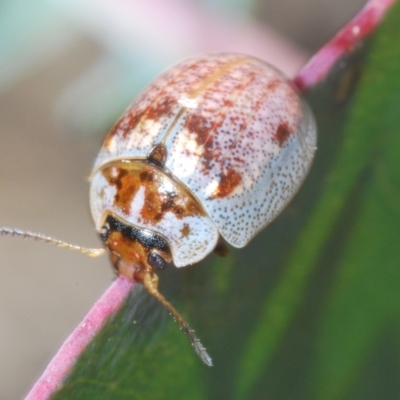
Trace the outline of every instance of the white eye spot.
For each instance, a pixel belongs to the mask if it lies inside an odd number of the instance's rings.
[[[136,127],[131,133],[128,137],[128,141],[124,143],[127,149],[135,149],[153,147],[154,143],[154,139],[160,131],[161,124],[159,121],[148,119],[143,119],[140,124],[140,127]],[[138,132],[145,133],[138,135]]]
[[[212,180],[205,188],[204,191],[207,197],[211,197],[215,194],[218,187],[218,183],[216,180]]]
[[[137,192],[132,202],[131,206],[131,210],[130,214],[134,214],[139,215],[144,206],[145,200],[145,187],[141,186]]]
[[[201,150],[203,146],[199,146],[195,140],[193,140],[189,139],[186,146],[187,150],[195,154],[199,155],[203,152]]]
[[[117,141],[114,136],[109,142],[108,147],[109,145],[109,151],[112,153],[116,151],[117,145]]]
[[[165,179],[162,182],[161,188],[160,186],[161,191],[168,192],[174,192],[175,188],[169,180]]]
[[[196,138],[194,134],[189,133],[187,129],[185,129],[181,131],[181,133],[176,139],[175,148],[180,155],[179,159],[175,161],[179,169],[182,176],[191,176],[195,171],[198,165],[200,157],[201,157],[204,151],[204,147],[200,145],[196,142]]]
[[[143,122],[143,128],[153,140],[153,137],[157,135],[160,129],[161,124],[159,121],[147,119]]]
[[[110,174],[112,178],[116,178],[118,175],[118,169],[116,167],[112,167],[110,173]]]
[[[185,97],[180,99],[179,98],[178,103],[182,106],[190,109],[194,109],[198,108],[198,101],[199,100],[195,99],[185,98]]]

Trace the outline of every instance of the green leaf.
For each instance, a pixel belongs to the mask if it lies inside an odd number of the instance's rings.
[[[354,142],[357,148],[364,148],[368,150],[356,183],[359,187],[349,201],[354,205],[352,221],[346,226],[350,236],[343,248],[343,253],[338,262],[338,276],[333,286],[323,324],[317,339],[318,351],[315,370],[316,389],[315,399],[342,399],[359,384],[368,390],[359,390],[361,398],[400,398],[399,376],[400,372],[398,355],[391,365],[397,376],[397,382],[376,382],[380,389],[378,397],[370,397],[371,386],[367,385],[363,373],[370,363],[378,364],[383,369],[389,369],[384,358],[373,354],[376,346],[395,329],[399,337],[400,297],[400,149],[399,121],[400,99],[400,48],[394,39],[400,37],[400,4],[396,4],[376,39],[360,84],[355,103],[345,131],[345,137]],[[386,344],[396,348],[399,344],[393,341]]]

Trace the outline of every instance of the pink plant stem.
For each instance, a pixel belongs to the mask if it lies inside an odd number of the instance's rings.
[[[320,82],[327,74],[335,62],[346,53],[350,51],[377,26],[385,14],[387,10],[396,0],[369,0],[362,10],[330,41],[316,53],[302,69],[293,81],[300,91],[304,91],[308,88]]]
[[[49,399],[51,395],[61,387],[63,381],[66,377],[80,354],[102,327],[110,315],[117,311],[121,307],[129,293],[134,286],[134,284],[123,277],[119,276],[92,308],[83,320],[67,339],[49,364],[39,379],[24,400],[44,400]]]

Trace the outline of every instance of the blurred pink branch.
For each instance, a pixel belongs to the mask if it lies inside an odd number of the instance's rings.
[[[316,53],[299,73],[294,81],[298,88],[303,91],[321,81],[327,74],[336,61],[347,52],[350,51],[377,26],[385,14],[388,8],[393,4],[395,0],[369,0],[362,10],[330,41]]]
[[[99,331],[109,317],[121,307],[134,285],[133,283],[122,277],[118,277],[104,294],[95,304],[83,320],[67,339],[51,361],[42,375],[25,398],[25,400],[43,400],[47,399],[61,386],[63,381],[73,366],[75,361],[88,344]]]

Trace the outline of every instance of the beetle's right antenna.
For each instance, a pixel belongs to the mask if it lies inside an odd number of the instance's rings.
[[[87,248],[76,245],[71,244],[42,234],[38,233],[5,227],[0,227],[0,235],[17,237],[25,239],[29,239],[54,244],[59,247],[61,247],[77,251],[88,255],[94,257],[102,255],[106,250],[102,248]]]
[[[195,334],[193,329],[190,328],[190,327],[184,319],[171,303],[167,301],[163,295],[158,291],[157,287],[158,277],[154,274],[148,273],[148,272],[144,274],[143,280],[143,284],[151,295],[152,295],[165,306],[172,315],[181,328],[187,336],[192,344],[196,352],[204,363],[209,366],[213,366],[212,360],[205,348]]]

